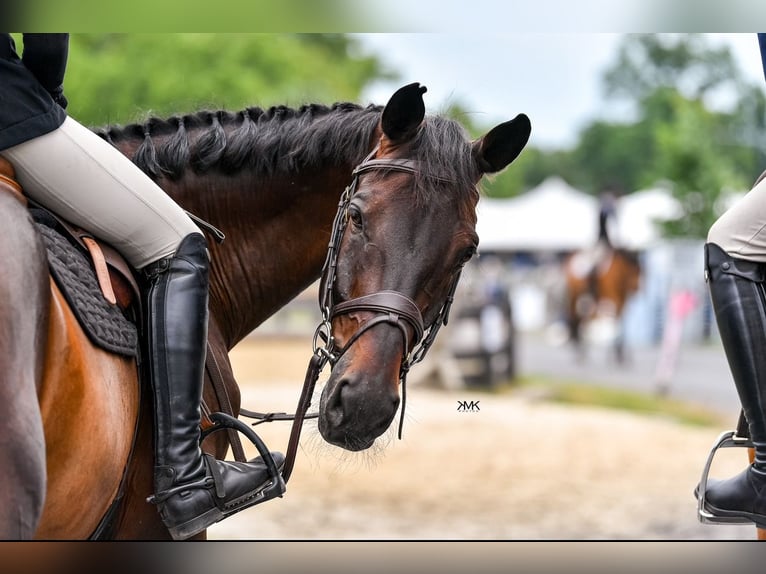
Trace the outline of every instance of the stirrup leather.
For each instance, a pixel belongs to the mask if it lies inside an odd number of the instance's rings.
[[[716,452],[722,448],[753,448],[754,446],[750,438],[738,435],[736,430],[722,432],[715,442],[704,467],[699,485],[697,512],[698,516],[700,522],[706,524],[752,524],[751,520],[742,517],[720,516],[713,514],[705,508],[708,477]]]

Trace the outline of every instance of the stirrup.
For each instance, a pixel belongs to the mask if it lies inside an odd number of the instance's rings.
[[[752,524],[751,520],[741,517],[721,516],[715,515],[705,509],[705,499],[707,487],[708,476],[715,454],[719,449],[736,447],[753,448],[754,446],[750,438],[738,435],[734,430],[721,433],[717,439],[709,455],[703,470],[701,479],[698,488],[698,501],[697,510],[699,521],[704,524]]]
[[[270,484],[259,490],[252,502],[248,502],[248,507],[282,496],[286,490],[286,485],[281,473],[276,464],[272,455],[260,437],[246,424],[236,418],[221,412],[214,412],[209,415],[209,419],[213,422],[213,426],[201,431],[200,444],[209,434],[227,428],[233,429],[243,433],[256,447],[262,459],[266,465],[270,480]]]

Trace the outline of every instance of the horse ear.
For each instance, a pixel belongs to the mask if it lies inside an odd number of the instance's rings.
[[[411,138],[425,117],[425,107],[422,96],[428,89],[416,82],[405,86],[397,90],[392,96],[383,110],[381,120],[381,128],[386,137],[394,143],[400,143]]]
[[[531,131],[531,122],[525,114],[519,114],[513,119],[495,127],[481,138],[473,142],[473,152],[479,169],[484,173],[493,173],[502,170],[516,158],[527,144]]]

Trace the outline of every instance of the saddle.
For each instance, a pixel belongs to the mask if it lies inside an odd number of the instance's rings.
[[[138,359],[141,345],[139,335],[142,317],[140,288],[135,271],[116,249],[36,203],[24,194],[21,186],[15,179],[15,170],[9,162],[0,156],[0,193],[9,194],[26,207],[46,249],[50,274],[81,328],[93,345],[109,352]],[[242,432],[258,445],[259,451],[269,452],[258,436],[247,426],[237,420],[227,387],[236,385],[226,347],[215,322],[211,320],[205,363],[205,383],[210,386],[220,408],[214,413],[202,398],[200,407],[202,439],[219,428],[223,429],[235,459],[240,463],[248,460],[238,432]],[[107,537],[111,522],[123,497],[125,473],[118,494],[90,538],[97,539]],[[223,233],[189,213],[192,219],[219,242],[223,240]],[[130,466],[129,462],[123,470],[126,474]],[[241,408],[243,414],[251,412]],[[139,369],[139,380],[143,370]]]

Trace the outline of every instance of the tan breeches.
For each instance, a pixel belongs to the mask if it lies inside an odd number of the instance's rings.
[[[716,244],[733,257],[756,262],[766,262],[766,179],[764,179],[726,211],[710,228],[707,241]]]
[[[28,196],[72,223],[89,231],[118,250],[138,270],[159,259],[174,254],[183,237],[201,231],[179,206],[156,184],[125,156],[107,142],[71,118],[67,118],[61,127],[54,131],[0,152],[7,159],[14,165],[17,179]]]

